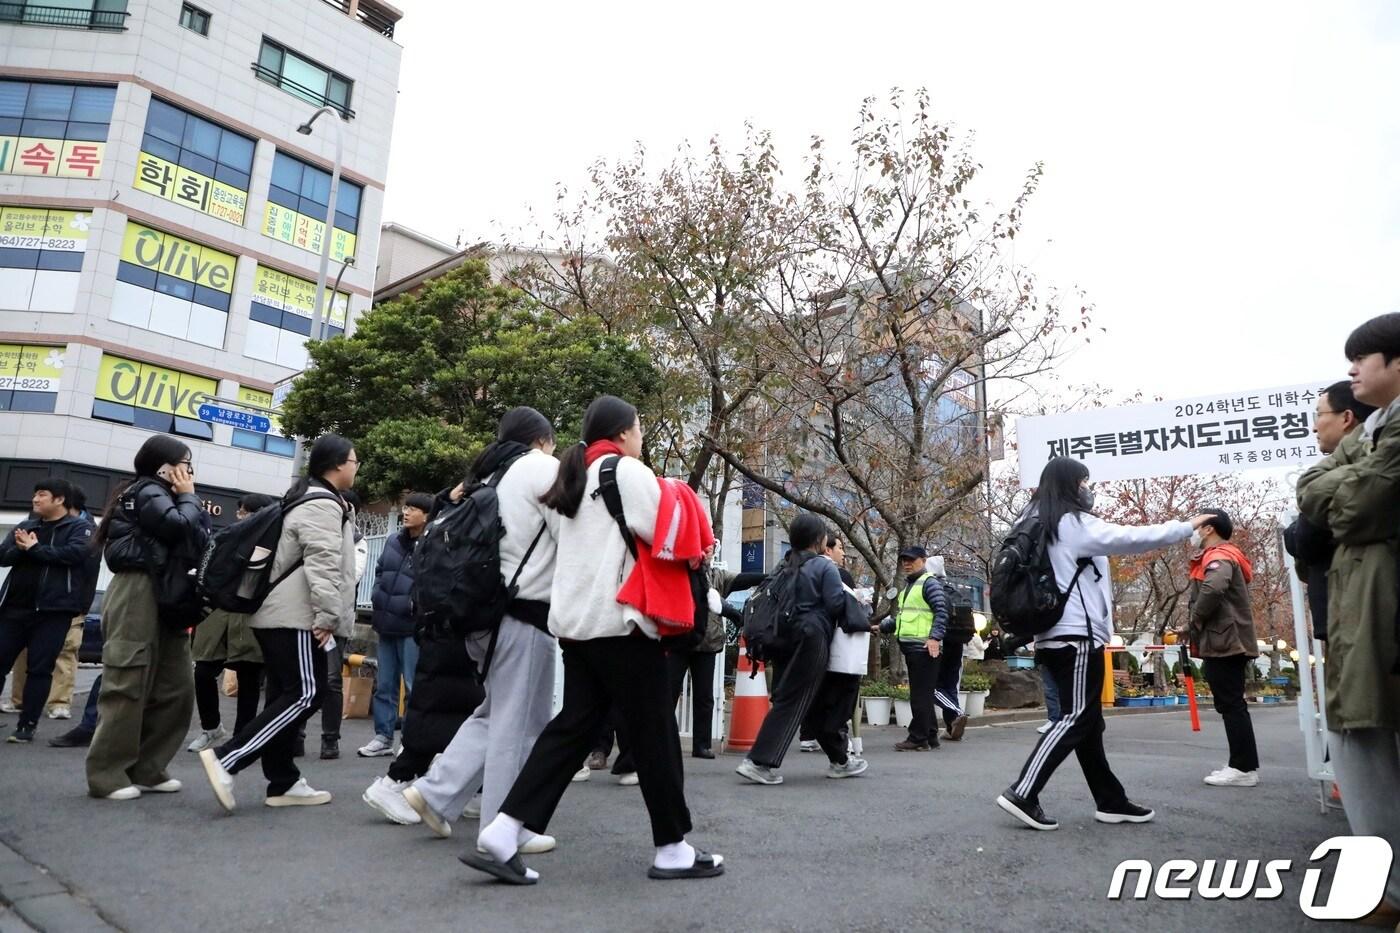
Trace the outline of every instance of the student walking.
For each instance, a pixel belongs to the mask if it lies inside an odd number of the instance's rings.
[[[197,752],[222,743],[244,727],[256,716],[262,692],[262,655],[245,614],[216,610],[195,629],[193,642],[195,697],[201,732],[187,747],[188,752]],[[230,731],[222,726],[220,707],[220,676],[225,669],[235,672],[238,689],[234,730]],[[241,497],[234,518],[240,520],[277,501],[274,497],[255,493]]]
[[[543,504],[559,514],[556,564],[550,596],[549,630],[562,641],[565,676],[563,709],[544,729],[495,817],[479,832],[478,843],[486,855],[470,851],[460,857],[467,865],[514,884],[533,884],[539,876],[520,861],[519,848],[535,834],[545,833],[559,801],[593,745],[612,706],[616,704],[630,740],[641,790],[650,817],[655,854],[647,876],[656,879],[708,878],[723,873],[723,858],[693,848],[685,839],[692,825],[683,790],[682,757],[658,623],[618,597],[638,583],[656,582],[636,576],[638,567],[652,567],[662,490],[654,473],[641,462],[642,430],[635,407],[617,398],[604,395],[590,404],[583,418],[583,441],[566,452]],[[634,558],[622,528],[610,512],[600,485],[604,464],[613,467],[625,525],[640,551]],[[688,584],[678,601],[690,602]]]
[[[1036,637],[1036,660],[1050,670],[1057,685],[1063,716],[1041,737],[1015,782],[997,798],[998,807],[1036,830],[1055,830],[1059,824],[1044,815],[1038,797],[1059,765],[1073,752],[1077,757],[1096,804],[1095,820],[1106,823],[1146,823],[1155,817],[1154,811],[1131,802],[1107,761],[1103,744],[1105,724],[1099,699],[1104,677],[1103,651],[1111,637],[1108,556],[1140,553],[1186,541],[1208,516],[1141,527],[1110,524],[1093,514],[1094,496],[1087,468],[1078,460],[1061,457],[1047,463],[1031,503],[1021,521],[1035,520],[1043,528],[1058,589],[1067,596],[1061,621]]]
[[[170,793],[180,791],[181,783],[165,770],[179,749],[190,723],[194,694],[188,628],[198,622],[199,609],[186,602],[182,608],[161,610],[158,596],[169,606],[174,591],[162,592],[184,567],[193,567],[207,540],[210,523],[195,490],[190,448],[173,437],[159,434],[148,439],[134,456],[135,481],[117,487],[94,540],[114,576],[105,593],[102,620],[104,637],[102,686],[98,706],[99,717],[85,762],[90,795],[111,800],[131,800],[145,792]]]
[[[266,806],[277,807],[327,804],[331,793],[313,789],[301,776],[293,757],[298,728],[320,707],[327,689],[327,653],[338,635],[348,637],[355,590],[355,545],[350,510],[340,493],[353,485],[359,462],[350,440],[328,433],[313,443],[308,459],[308,475],[294,484],[282,500],[288,506],[270,572],[271,579],[279,581],[249,621],[264,657],[268,702],[262,712],[225,744],[198,753],[219,805],[231,812],[235,807],[232,776],[260,759],[267,784]]]

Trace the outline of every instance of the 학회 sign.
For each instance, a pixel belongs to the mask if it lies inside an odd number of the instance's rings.
[[[1096,482],[1292,466],[1313,462],[1320,454],[1311,428],[1317,399],[1329,382],[1316,383],[1019,419],[1015,425],[1022,488],[1035,487],[1046,462],[1055,457],[1073,457],[1084,462]]]
[[[208,422],[228,425],[257,433],[268,433],[272,425],[267,417],[205,402],[198,407],[198,415],[200,420]]]

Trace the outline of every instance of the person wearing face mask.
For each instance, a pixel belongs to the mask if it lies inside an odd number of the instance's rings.
[[[1205,783],[1214,786],[1254,787],[1258,782],[1259,759],[1244,687],[1248,667],[1258,655],[1257,640],[1248,587],[1253,577],[1253,566],[1241,550],[1230,542],[1234,526],[1227,512],[1219,509],[1208,509],[1209,521],[1194,531],[1190,540],[1193,555],[1190,568],[1189,617],[1186,634],[1195,646],[1195,655],[1204,659],[1203,674],[1211,689],[1215,711],[1223,718],[1230,753],[1228,765],[1205,777]]]
[[[1096,804],[1095,820],[1105,823],[1146,823],[1155,817],[1154,811],[1131,802],[1107,761],[1103,743],[1105,724],[1100,701],[1104,675],[1104,649],[1112,637],[1110,571],[1107,556],[1143,553],[1187,540],[1209,517],[1201,514],[1191,520],[1136,527],[1111,524],[1093,515],[1094,497],[1087,467],[1078,460],[1059,456],[1048,463],[1022,520],[1037,519],[1044,530],[1057,586],[1067,598],[1060,621],[1035,638],[1036,660],[1054,676],[1062,706],[1062,717],[1042,735],[1015,782],[996,799],[997,806],[1031,828],[1044,831],[1058,829],[1059,823],[1044,814],[1038,798],[1058,766],[1072,753],[1076,754]]]

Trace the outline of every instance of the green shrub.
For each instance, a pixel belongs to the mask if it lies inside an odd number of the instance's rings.
[[[984,674],[979,672],[975,672],[971,674],[964,674],[961,683],[961,689],[968,692],[980,692],[989,691],[992,685],[991,678]]]

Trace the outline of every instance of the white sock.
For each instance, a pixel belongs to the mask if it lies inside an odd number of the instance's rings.
[[[655,867],[669,870],[690,868],[694,866],[696,857],[696,851],[690,844],[683,840],[681,842],[657,847],[654,863]]]
[[[509,861],[517,854],[521,833],[525,831],[522,822],[503,813],[498,813],[494,820],[480,831],[478,837],[478,845],[485,850],[498,862],[503,864]]]

